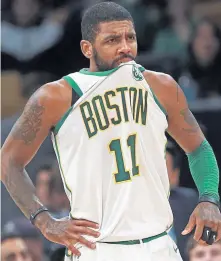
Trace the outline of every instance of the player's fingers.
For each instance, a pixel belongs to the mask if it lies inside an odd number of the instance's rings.
[[[77,226],[76,225],[74,231],[82,235],[87,235],[91,236],[96,237],[96,238],[100,236],[100,233],[89,228]]]
[[[204,246],[208,246],[208,244],[204,241],[200,239],[197,243],[200,245]]]
[[[75,220],[77,219],[73,220],[73,221],[76,226],[80,226],[89,227],[97,229],[99,228],[99,225],[97,223],[85,220]]]
[[[91,242],[80,235],[75,233],[73,233],[70,231],[69,231],[68,235],[67,239],[68,237],[68,245],[66,244],[69,249],[70,249],[69,245],[73,246],[77,243],[80,243],[92,249],[95,249],[96,247],[95,243]]]
[[[206,226],[204,222],[204,226],[201,238],[200,239],[204,241],[208,244],[209,239],[212,231],[210,227]]]
[[[186,235],[190,233],[194,228],[196,223],[195,216],[193,215],[191,215],[189,219],[189,221],[185,228],[182,232],[182,235]]]
[[[211,245],[216,241],[217,233],[219,222],[215,221],[217,220],[213,220],[211,221],[206,221],[204,225],[204,229],[203,232],[202,237],[201,239],[205,241],[209,245]]]
[[[79,237],[78,242],[79,242],[84,245],[88,247],[88,248],[95,249],[96,248],[96,244],[85,239],[84,237],[80,236]]]
[[[65,251],[65,255],[69,257],[72,256],[73,253],[70,251],[72,250],[70,250],[66,247]]]
[[[73,255],[80,256],[81,255],[80,251],[76,248],[75,248],[73,244],[69,243],[66,244],[67,248],[68,256],[72,255],[70,253],[70,251]]]
[[[212,245],[216,240],[217,236],[217,232],[219,224],[218,222],[210,222],[208,225],[211,229],[210,235],[208,241],[207,239],[207,244],[210,245]]]
[[[217,234],[216,241],[215,242],[219,241],[221,238],[221,222],[220,220],[218,226],[217,230]]]
[[[199,219],[196,223],[196,227],[194,235],[193,239],[194,237],[194,241],[195,240],[198,242],[201,238],[203,233],[204,227],[204,221],[200,220]],[[204,230],[207,232],[204,232],[208,234],[206,235],[209,236],[208,232],[207,231],[208,230]],[[201,239],[205,241],[207,240]],[[209,232],[210,234],[210,231]]]

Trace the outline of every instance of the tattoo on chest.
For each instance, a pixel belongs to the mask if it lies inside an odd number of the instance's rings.
[[[42,125],[42,116],[45,110],[44,106],[39,104],[38,100],[36,99],[31,101],[30,102],[30,103],[25,110],[23,114],[15,125],[12,131],[12,135],[14,139],[21,140],[27,145],[30,145],[35,139]]]

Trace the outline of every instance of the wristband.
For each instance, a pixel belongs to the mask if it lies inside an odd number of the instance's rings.
[[[31,214],[30,217],[30,222],[34,225],[35,218],[38,217],[36,216],[45,211],[50,211],[45,207],[43,206],[39,208],[36,212]]]
[[[199,202],[198,200],[199,204],[201,202],[209,202],[215,204],[219,209],[220,207],[220,202],[218,200],[214,199],[214,197],[206,195],[203,195],[199,197]]]

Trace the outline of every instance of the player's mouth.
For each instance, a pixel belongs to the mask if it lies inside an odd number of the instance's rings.
[[[113,63],[113,65],[117,66],[121,64],[122,63],[124,63],[134,60],[134,57],[132,55],[128,54],[125,54],[115,60]]]
[[[123,58],[117,61],[117,64],[120,65],[122,63],[126,63],[127,62],[132,61],[132,59],[128,57],[127,58]]]

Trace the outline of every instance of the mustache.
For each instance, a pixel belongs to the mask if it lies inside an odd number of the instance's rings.
[[[122,54],[122,55],[115,59],[112,63],[112,65],[116,64],[117,62],[124,58],[129,58],[133,60],[136,58],[129,54]]]

